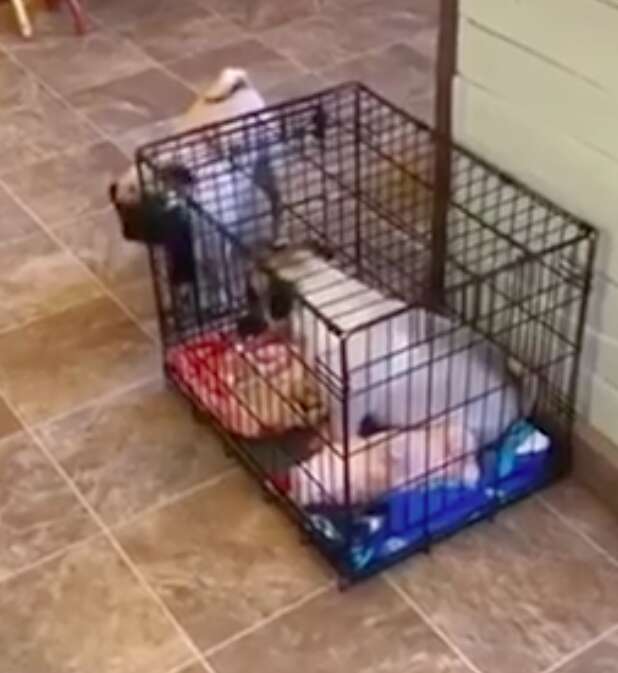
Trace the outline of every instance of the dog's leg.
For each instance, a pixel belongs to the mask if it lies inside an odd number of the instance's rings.
[[[276,178],[272,165],[268,147],[263,147],[258,150],[257,159],[254,166],[253,175],[254,183],[265,192],[271,204],[272,220],[273,224],[272,229],[272,240],[274,247],[286,247],[289,243],[289,231],[282,231],[281,223],[282,217],[282,210],[281,197]]]
[[[241,297],[242,290],[238,287],[239,283],[234,277],[234,257],[232,245],[228,240],[223,242],[223,258],[222,262],[223,272],[223,278],[218,277],[219,292],[220,300],[228,311],[236,307],[237,302]]]

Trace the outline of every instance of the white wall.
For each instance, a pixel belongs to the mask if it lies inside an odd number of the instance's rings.
[[[579,406],[590,421],[611,438],[618,441],[618,0],[460,0],[461,13],[458,75],[455,91],[455,134],[460,141],[574,213],[590,221],[602,230],[587,332]]]

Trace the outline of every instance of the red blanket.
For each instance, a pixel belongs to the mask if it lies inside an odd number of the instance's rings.
[[[327,407],[318,385],[297,349],[288,342],[268,336],[242,341],[229,334],[211,333],[193,339],[170,350],[167,357],[167,365],[173,376],[198,400],[201,407],[212,415],[229,431],[248,438],[255,438],[284,432],[295,428],[312,427],[324,419]]]

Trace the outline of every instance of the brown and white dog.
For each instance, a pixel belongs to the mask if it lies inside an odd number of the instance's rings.
[[[263,110],[265,106],[264,99],[252,83],[246,71],[236,68],[225,68],[218,77],[177,121],[174,130],[177,134],[225,121],[240,115]],[[110,198],[122,219],[133,215],[142,207],[142,198],[139,173],[137,165],[133,164],[109,186]],[[161,169],[172,185],[181,188],[189,186],[199,177],[194,174],[196,164],[193,154],[197,151],[193,147],[184,151],[185,159],[182,146],[177,156]],[[260,163],[260,156],[255,156],[255,171],[268,172],[267,162]],[[268,179],[273,179],[273,175],[256,175],[257,184],[268,183]],[[134,240],[148,242],[148,231],[136,235]]]
[[[269,142],[263,140],[252,121],[247,130],[240,124],[238,132],[227,133],[224,148],[215,128],[209,131],[209,126],[251,113],[258,113],[266,107],[263,97],[253,85],[246,71],[238,68],[226,68],[175,124],[176,134],[204,128],[203,134],[198,133],[196,142],[170,141],[170,159],[157,158],[155,199],[158,207],[153,217],[153,199],[143,197],[138,167],[134,163],[109,186],[109,195],[121,221],[124,238],[137,242],[166,245],[171,263],[171,280],[173,288],[187,288],[192,295],[197,295],[201,304],[228,302],[240,292],[239,288],[230,290],[230,281],[225,275],[231,265],[232,247],[227,235],[248,247],[261,243],[285,245],[286,235],[280,229],[280,199],[277,181],[270,157]],[[202,210],[202,216],[181,206],[183,197],[190,197]],[[150,183],[149,166],[143,164],[141,168],[143,182]],[[268,113],[263,113],[264,122],[268,120]]]

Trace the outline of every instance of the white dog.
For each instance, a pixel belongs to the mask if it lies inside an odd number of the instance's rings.
[[[262,142],[254,122],[246,128],[240,123],[227,133],[209,132],[207,126],[239,116],[264,110],[265,102],[243,69],[227,68],[177,122],[175,131],[180,134],[205,127],[194,135],[164,142],[154,159],[156,166],[153,176],[150,165],[142,163],[142,179],[156,182],[157,217],[153,217],[152,200],[143,199],[137,165],[133,165],[109,187],[110,197],[121,219],[125,238],[144,243],[165,243],[171,260],[171,286],[196,288],[201,304],[216,295],[221,302],[223,293],[230,300],[229,277],[222,278],[223,272],[231,273],[231,248],[227,233],[247,246],[260,242],[280,243],[286,239],[280,230],[280,197],[267,141]],[[189,196],[201,209],[202,215],[182,207],[183,199],[179,195]],[[203,284],[211,286],[204,295]]]
[[[476,441],[470,432],[465,431],[462,426],[443,421],[430,424],[426,428],[381,432],[366,439],[352,438],[349,448],[348,479],[346,484],[343,458],[344,452],[343,446],[335,444],[332,449],[315,454],[307,461],[292,467],[286,481],[279,474],[274,478],[277,485],[287,491],[298,504],[305,506],[315,504],[345,504],[348,494],[352,505],[365,504],[392,490],[418,487],[436,481],[450,481],[472,487],[477,484],[480,476],[475,454]]]
[[[183,116],[176,122],[174,131],[178,134],[225,121],[237,116],[262,110],[265,106],[264,99],[251,82],[245,70],[234,68],[227,68],[222,71],[219,76],[191,106]],[[110,198],[121,214],[140,207],[142,198],[139,173],[136,165],[132,164],[119,178],[110,185]],[[179,147],[178,156],[171,157],[167,166],[157,166],[163,171],[167,170],[173,186],[186,186],[195,180],[193,173],[196,161],[191,154],[199,149]],[[213,143],[217,140],[211,139]]]
[[[470,433],[478,449],[498,439],[514,420],[526,414],[520,389],[501,351],[475,332],[422,308],[408,308],[399,300],[387,298],[357,279],[347,275],[318,255],[307,249],[291,249],[272,253],[266,263],[271,273],[256,269],[249,279],[249,301],[255,329],[285,325],[292,340],[302,345],[306,359],[314,363],[316,374],[332,389],[329,433],[331,441],[340,442],[347,436],[349,441],[379,430],[409,429],[437,421],[446,420]],[[343,339],[336,336],[333,328],[347,335]],[[287,288],[288,298],[282,302],[281,292]],[[341,401],[345,392],[347,404]]]

